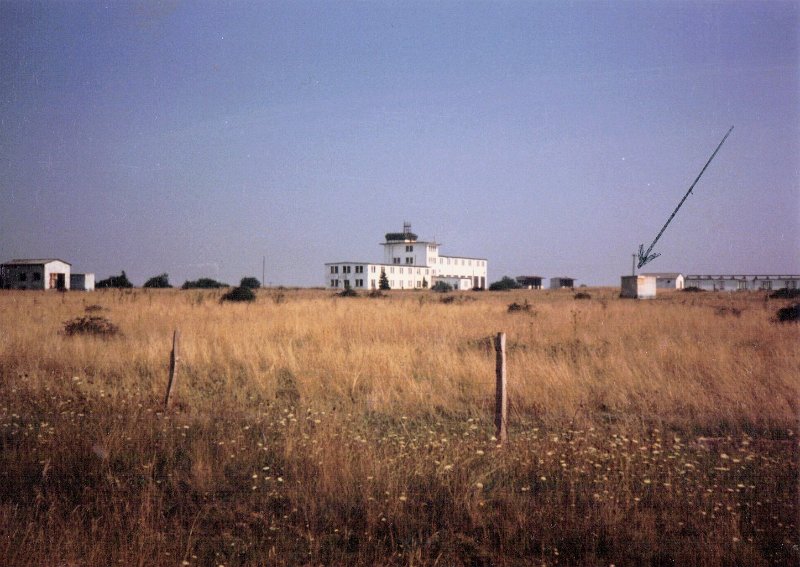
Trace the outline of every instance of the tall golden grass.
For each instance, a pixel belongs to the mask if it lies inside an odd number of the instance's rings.
[[[0,301],[0,562],[11,565],[352,565],[609,565],[749,565],[794,564],[799,561],[797,527],[797,426],[800,385],[800,325],[774,323],[774,312],[784,304],[757,293],[717,294],[661,293],[655,301],[620,300],[615,289],[590,289],[591,300],[577,300],[567,291],[450,294],[451,302],[432,292],[392,292],[381,298],[343,298],[318,290],[261,290],[254,304],[221,303],[218,291],[133,290],[80,293],[1,292]],[[498,331],[507,332],[511,441],[501,448],[493,438],[494,356],[489,338]],[[63,324],[89,313],[111,320],[122,332],[117,336],[67,336]],[[174,409],[162,412],[172,331],[182,330]],[[532,309],[509,313],[508,304],[526,301]]]

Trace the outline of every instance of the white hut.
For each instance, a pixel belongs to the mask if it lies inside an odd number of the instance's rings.
[[[70,289],[80,291],[95,291],[95,273],[74,273],[70,275]]]
[[[640,275],[622,276],[621,281],[621,297],[625,298],[644,299],[655,299],[657,286],[655,275]]]

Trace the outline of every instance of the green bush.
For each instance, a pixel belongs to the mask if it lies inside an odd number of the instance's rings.
[[[201,278],[194,281],[186,280],[182,286],[182,289],[216,289],[218,288],[229,287],[228,284],[222,283],[210,278]]]
[[[453,286],[446,282],[442,281],[437,281],[431,288],[432,291],[443,293],[453,291]]]
[[[169,283],[168,273],[164,273],[159,275],[158,275],[151,278],[146,281],[143,287],[146,288],[170,288],[174,287]]]
[[[259,289],[262,284],[257,278],[253,277],[245,277],[241,279],[239,287],[242,287],[252,289]]]
[[[132,288],[133,286],[131,282],[128,279],[124,270],[123,269],[120,276],[111,276],[108,278],[100,281],[96,283],[96,288]]]
[[[516,280],[505,275],[501,280],[491,283],[488,290],[495,291],[505,291],[514,289],[518,289],[522,287]]]
[[[221,301],[246,302],[244,301],[251,302],[256,299],[255,293],[250,288],[244,287],[236,287],[222,296]]]

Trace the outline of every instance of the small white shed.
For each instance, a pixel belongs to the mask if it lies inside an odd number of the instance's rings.
[[[550,280],[550,289],[562,289],[566,288],[570,289],[574,288],[575,279],[570,277],[551,277]]]
[[[656,277],[651,275],[633,275],[629,276],[622,276],[621,281],[621,297],[625,298],[644,299],[654,299],[656,296]]]
[[[95,291],[95,273],[74,273],[70,275],[70,289],[80,291]]]

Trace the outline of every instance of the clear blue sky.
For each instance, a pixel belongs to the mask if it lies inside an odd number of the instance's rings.
[[[581,284],[618,284],[640,242],[648,246],[731,124],[734,131],[655,249],[663,254],[644,270],[692,273],[800,273],[800,4],[793,2],[157,2],[115,3],[2,1],[0,5],[0,261],[18,257],[59,257],[102,278],[125,270],[136,285],[167,271],[173,284],[205,276],[235,283],[243,276],[261,277],[262,255],[267,258],[267,282],[286,285],[324,285],[324,261],[381,261],[383,233],[400,230],[405,219],[420,237],[442,242],[441,254],[487,257],[492,282],[504,275],[574,276]]]

